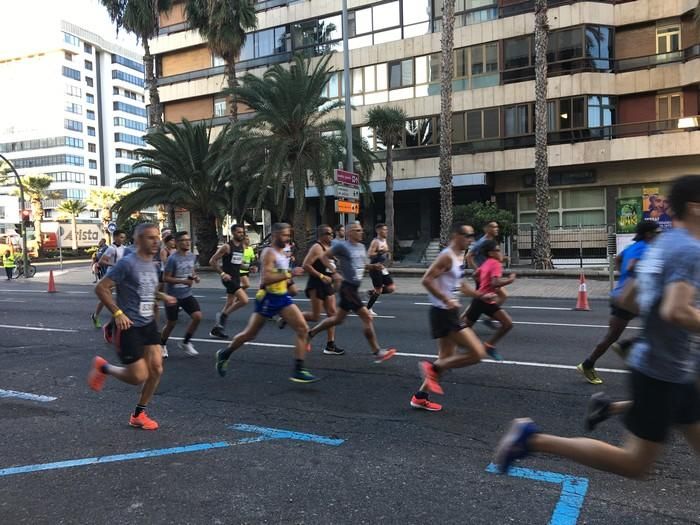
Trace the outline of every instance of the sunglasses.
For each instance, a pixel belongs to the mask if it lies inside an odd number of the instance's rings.
[[[465,233],[463,232],[460,234],[466,238],[473,238],[475,237],[475,233]]]
[[[326,232],[322,232],[322,235],[333,235],[333,232],[329,231],[324,231]]]

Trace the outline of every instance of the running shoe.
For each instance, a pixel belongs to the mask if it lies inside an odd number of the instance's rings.
[[[611,345],[610,348],[612,350],[624,361],[626,361],[629,355],[630,350],[634,342],[630,340],[626,340],[621,342],[616,342]]]
[[[131,415],[129,423],[130,426],[143,429],[144,430],[155,430],[159,428],[158,423],[154,420],[148,417],[147,413],[144,411],[137,416]]]
[[[499,352],[493,347],[489,345],[485,345],[486,351],[489,356],[490,357],[495,361],[503,361],[503,358]]]
[[[419,367],[420,373],[425,383],[428,390],[436,394],[442,395],[444,392],[438,381],[438,375],[435,371],[432,364],[427,361],[419,361]]]
[[[586,430],[590,432],[595,429],[597,425],[608,419],[611,416],[610,411],[610,406],[612,402],[605,394],[604,392],[597,392],[591,396],[587,405],[584,421]]]
[[[335,345],[333,345],[329,346],[328,344],[324,347],[323,354],[330,355],[343,355],[345,352],[345,350]]]
[[[190,342],[185,343],[183,342],[178,344],[178,348],[183,351],[188,356],[193,357],[199,355],[199,353]]]
[[[98,329],[102,327],[102,324],[99,318],[94,313],[90,315],[90,317],[95,328]]]
[[[225,349],[220,349],[215,353],[216,365],[216,370],[218,374],[222,377],[226,376],[228,365],[228,359],[222,357],[221,354]]]
[[[93,360],[91,369],[88,376],[87,381],[90,388],[95,391],[101,391],[107,376],[102,370],[104,366],[109,363],[103,358],[99,356],[95,356]]]
[[[218,325],[211,329],[209,336],[210,335],[211,337],[215,337],[223,339],[228,339],[228,335],[224,332],[223,326]]]
[[[166,345],[161,345],[162,352],[161,354],[163,359],[167,359],[169,356],[168,350]]]
[[[411,407],[420,409],[428,411],[433,411],[437,412],[442,410],[442,405],[431,401],[427,398],[422,399],[418,398],[414,395],[410,402]]]
[[[320,380],[315,376],[308,370],[304,368],[302,368],[294,371],[293,375],[289,378],[292,382],[303,383],[312,383]]]
[[[582,374],[589,383],[596,385],[602,384],[603,381],[597,374],[594,367],[587,368],[582,364],[577,365],[576,369]]]
[[[103,326],[103,337],[106,343],[108,344],[112,344],[113,342],[113,330],[114,326],[112,322],[109,322]]]
[[[395,348],[388,348],[386,349],[380,349],[374,353],[374,363],[379,364],[384,362],[394,357],[397,351]]]
[[[368,309],[368,311],[372,317],[378,316],[377,315],[377,313],[372,309]]]
[[[529,438],[534,434],[540,431],[531,418],[520,418],[512,421],[511,427],[501,440],[498,445],[495,452],[494,461],[499,472],[502,474],[506,473],[515,460],[524,458],[529,454],[528,443]]]
[[[283,317],[279,317],[276,322],[277,326],[280,330],[285,328],[287,324],[287,322]]]

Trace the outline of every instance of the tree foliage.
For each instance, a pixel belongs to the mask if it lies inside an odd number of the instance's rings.
[[[514,233],[514,227],[515,219],[513,214],[509,211],[504,209],[498,208],[496,204],[491,202],[471,202],[465,205],[458,205],[453,208],[453,221],[471,225],[479,235],[485,225],[493,221],[499,222],[500,235],[507,236]]]

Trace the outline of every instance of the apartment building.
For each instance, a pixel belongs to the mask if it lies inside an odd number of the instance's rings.
[[[65,199],[85,200],[91,188],[114,185],[121,176],[131,172],[137,159],[134,150],[142,146],[147,123],[144,96],[144,67],[140,56],[87,30],[64,21],[57,21],[53,31],[38,36],[39,41],[31,41],[25,53],[8,55],[0,51],[0,77],[4,79],[0,87],[0,152],[11,160],[21,175],[45,174],[53,178],[51,189],[57,197],[45,202],[45,220],[56,220],[55,208]],[[0,228],[8,228],[18,221],[16,197],[6,195],[0,199]],[[98,219],[98,211],[85,212],[83,219]]]
[[[700,173],[700,132],[699,123],[700,49],[699,30],[692,16],[698,0],[628,0],[571,1],[549,0],[549,149],[552,227],[614,225],[617,198],[665,195],[671,180],[683,174]],[[534,21],[532,0],[457,0],[454,45],[455,72],[453,83],[453,167],[456,204],[491,199],[514,212],[519,223],[534,223]],[[349,39],[354,131],[364,137],[381,157],[383,146],[365,125],[368,110],[376,104],[401,106],[409,116],[394,166],[397,237],[404,240],[437,238],[439,228],[438,133],[440,105],[440,72],[441,0],[349,0]],[[211,54],[202,38],[188,27],[182,3],[176,3],[169,12],[161,14],[161,34],[151,47],[157,57],[158,82],[165,120],[176,122],[184,118],[224,123],[228,101],[220,94],[226,85],[221,59]],[[311,56],[342,49],[340,2],[336,0],[258,1],[258,30],[249,34],[238,63],[239,70],[260,74],[273,63],[287,63],[296,52]],[[360,215],[369,224],[383,220],[384,172],[378,163],[371,178],[374,204]],[[332,62],[338,71],[327,86],[328,97],[343,98],[342,53],[337,53]],[[310,225],[317,219],[318,204],[311,205]],[[313,199],[318,195],[313,187],[306,194]],[[332,200],[324,204],[332,212]]]

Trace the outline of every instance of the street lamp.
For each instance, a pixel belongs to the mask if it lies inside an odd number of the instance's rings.
[[[20,220],[20,226],[23,243],[23,267],[25,278],[29,273],[28,247],[27,242],[27,229],[23,220]],[[24,192],[24,188],[20,177],[13,164],[4,156],[0,153],[0,158],[8,165],[14,174],[19,188],[21,205],[21,209],[24,210],[26,206]]]

